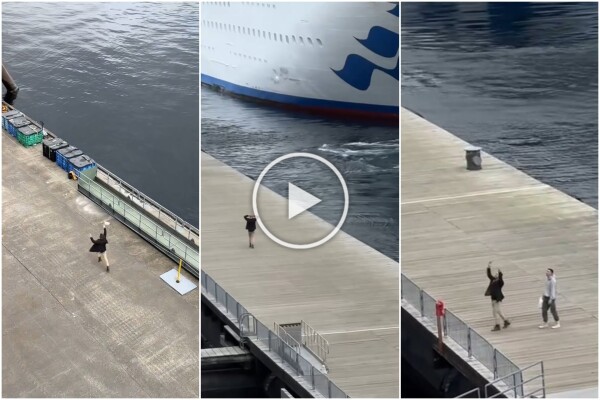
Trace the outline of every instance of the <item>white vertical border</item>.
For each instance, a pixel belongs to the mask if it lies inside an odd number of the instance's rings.
[[[402,166],[401,162],[402,156],[402,139],[401,116],[402,98],[401,94],[402,78],[402,35],[401,28],[402,6],[402,2],[399,0],[400,5],[398,22],[399,26],[399,51],[398,49],[399,64],[400,68],[398,85],[399,89],[399,104],[398,131],[399,136],[398,167],[398,191],[399,195],[398,202],[398,230],[399,228],[398,236],[399,240],[398,247],[398,263],[399,273],[398,284],[399,302],[398,313],[399,311],[398,320],[399,325],[398,344],[399,354],[398,361],[399,365],[398,366],[399,375],[398,379],[399,393],[399,398],[402,398],[401,385],[402,345],[401,347],[402,329],[402,324],[401,320],[402,306],[401,301],[402,295],[401,291],[402,255],[401,235],[402,213],[401,214],[402,194],[401,180]]]
[[[198,92],[199,98],[199,111],[198,115],[199,121],[199,146],[198,150],[199,154],[198,160],[199,182],[198,213],[199,219],[198,223],[199,235],[199,241],[198,245],[199,249],[199,270],[202,271],[202,246],[203,242],[202,237],[202,184],[202,170],[201,166],[202,162],[202,120],[201,116],[202,110],[202,96],[201,73],[202,69],[201,62],[202,24],[201,26],[202,14],[202,1],[197,0],[199,9],[198,12],[198,31],[199,35],[198,46],[198,82],[199,88]],[[202,324],[201,322],[202,284],[201,279],[198,285],[199,294],[198,301],[199,301],[198,308],[198,353],[198,372],[199,376],[198,383],[198,395],[200,399],[202,397],[201,392],[201,328]]]

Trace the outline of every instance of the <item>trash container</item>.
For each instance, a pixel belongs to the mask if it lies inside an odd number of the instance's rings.
[[[482,168],[481,151],[481,147],[469,146],[465,148],[466,154],[467,170],[479,170]]]
[[[56,150],[64,148],[68,146],[67,142],[59,138],[50,138],[50,137],[43,140],[43,156],[54,162],[56,161]]]
[[[42,153],[45,158],[50,159],[49,153],[50,149],[49,146],[53,145],[58,140],[55,138],[49,137],[45,139],[44,139],[42,143]]]
[[[23,146],[28,147],[35,145],[43,141],[43,134],[40,128],[34,125],[26,125],[28,126],[21,127],[17,129],[17,139]]]
[[[69,164],[68,159],[79,156],[83,154],[83,152],[77,148],[73,146],[67,146],[56,151],[56,164],[62,169],[68,172]]]
[[[31,124],[31,123],[27,118],[20,116],[9,120],[7,125],[8,131],[12,136],[16,138],[17,136],[17,132],[18,128],[20,128]]]
[[[82,155],[69,159],[69,167],[67,172],[73,171],[79,178],[81,172],[96,167],[96,162],[88,156],[82,153]]]
[[[16,118],[22,116],[22,113],[16,110],[10,110],[2,113],[2,127],[6,130],[8,131],[8,121],[11,119]]]

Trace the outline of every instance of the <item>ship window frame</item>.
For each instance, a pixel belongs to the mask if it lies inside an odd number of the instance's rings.
[[[310,45],[313,46],[313,43],[311,38],[309,37],[307,37],[307,40]]]
[[[285,35],[287,45],[288,44],[290,43],[289,36],[287,35]]]
[[[301,45],[304,45],[303,37],[301,36],[299,36],[299,41]]]
[[[296,40],[295,35],[290,36],[292,37],[292,40],[294,44],[296,44]]]

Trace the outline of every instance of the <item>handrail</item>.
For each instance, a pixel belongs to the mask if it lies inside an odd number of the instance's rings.
[[[199,229],[182,219],[162,205],[134,187],[101,165],[97,163],[98,170],[107,176],[108,180],[107,182],[109,185],[111,179],[120,185],[118,186],[127,190],[138,199],[142,204],[142,208],[147,202],[153,206],[159,211],[159,215],[164,214],[171,218],[175,223],[175,230],[179,224],[181,226],[197,236],[199,236]],[[190,239],[190,235],[188,235],[188,239]]]
[[[199,251],[186,243],[185,240],[170,233],[153,220],[99,184],[81,172],[78,182],[78,186],[89,193],[89,195],[108,207],[113,212],[120,216],[130,225],[134,226],[137,230],[153,240],[175,258],[179,258],[183,259],[188,270],[196,276],[198,276],[199,264]]]
[[[325,364],[326,362],[327,356],[329,353],[329,344],[327,340],[323,337],[313,328],[303,320],[301,322],[302,342],[311,352]]]
[[[209,276],[204,270],[200,270],[201,294],[214,304],[235,324],[239,326],[241,339],[245,342],[250,340],[262,344],[262,350],[266,352],[273,352],[278,357],[298,375],[297,379],[326,398],[349,398],[349,396],[334,383],[326,375],[316,368],[280,336],[268,328],[257,319]]]
[[[520,368],[500,351],[493,346],[473,329],[449,310],[447,309],[442,321],[444,336],[451,338],[467,352],[469,358],[474,358],[490,370],[493,375],[494,382],[503,382],[516,391],[523,392],[522,373],[525,369]],[[413,306],[419,313],[421,318],[425,318],[433,322],[436,320],[435,313],[435,299],[404,275],[401,273],[401,298]],[[544,388],[543,364],[540,360],[542,367],[542,380]],[[515,384],[515,379],[520,376],[520,384]],[[500,374],[504,375],[499,378]]]
[[[542,397],[546,398],[543,361],[539,361],[510,374],[499,378],[485,385],[484,390],[484,394],[486,398],[490,397],[491,398],[498,397],[513,390],[515,398],[527,398],[538,392],[542,391]],[[488,396],[488,388],[501,381],[504,382],[510,381],[512,377],[513,385],[493,395]],[[540,373],[537,375],[524,381],[523,378],[523,372],[539,365],[540,367]],[[541,387],[528,393],[525,392],[525,385],[538,379],[542,379]]]
[[[274,327],[275,333],[279,336],[289,345],[295,348],[298,353],[300,352],[301,344],[294,338],[281,326],[276,323],[274,323]]]
[[[468,398],[466,397],[473,398],[481,398],[481,392],[479,387],[477,387],[475,388],[470,390],[458,396],[455,397],[458,398]],[[474,397],[468,396],[472,394],[473,394],[476,393],[477,395],[478,396]]]

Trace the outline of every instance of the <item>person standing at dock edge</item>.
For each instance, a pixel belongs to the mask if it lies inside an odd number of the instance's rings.
[[[109,263],[106,252],[106,245],[108,244],[107,237],[107,232],[106,227],[110,224],[106,220],[103,224],[104,229],[102,234],[101,232],[99,239],[95,240],[90,233],[90,238],[94,245],[88,251],[98,253],[98,262],[102,262],[101,261],[103,257],[105,262],[107,272],[110,272]]]
[[[249,246],[250,248],[254,248],[254,233],[256,229],[256,217],[253,215],[245,215],[244,218],[246,221],[246,228],[244,229],[248,230],[249,242]]]
[[[560,327],[559,317],[556,308],[556,278],[554,274],[554,270],[551,268],[547,268],[546,275],[547,279],[546,281],[542,304],[542,312],[543,324],[539,326],[540,330],[548,327],[548,309],[550,308],[553,317],[556,323],[551,327],[555,329]]]
[[[504,298],[502,291],[502,288],[504,284],[502,272],[498,269],[498,273],[495,277],[491,272],[491,267],[492,261],[489,261],[487,269],[487,275],[490,281],[490,282],[484,296],[491,296],[493,316],[494,317],[495,325],[492,331],[500,331],[500,318],[504,321],[503,327],[507,328],[511,323],[505,318],[501,311],[501,303]]]

